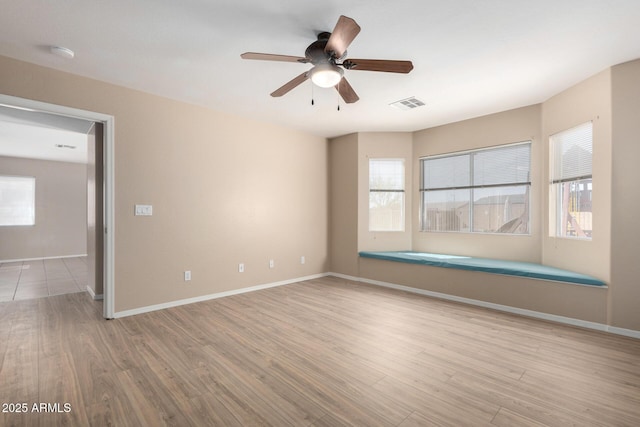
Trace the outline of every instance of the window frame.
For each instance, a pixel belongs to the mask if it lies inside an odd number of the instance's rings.
[[[532,144],[532,140],[519,141],[519,142],[504,144],[481,148],[421,157],[419,158],[420,172],[419,178],[420,180],[419,190],[420,194],[419,201],[420,205],[419,210],[419,231],[427,233],[448,233],[471,234],[483,234],[517,236],[531,236],[531,189],[532,183],[531,178]],[[474,231],[474,212],[475,198],[474,190],[495,188],[518,187],[526,187],[525,192],[527,211],[527,223],[526,232],[521,233],[490,231]],[[518,146],[527,146],[529,158],[528,171],[528,176],[526,181],[521,181],[508,183],[492,184],[481,184],[477,185],[473,183],[474,177],[474,154],[496,150],[505,149]],[[468,229],[462,230],[431,230],[427,229],[427,213],[425,210],[425,195],[431,191],[455,191],[458,190],[469,190],[469,214],[468,218],[469,224]],[[452,158],[458,156],[469,156],[469,184],[456,186],[444,187],[425,188],[425,165],[426,161],[446,158]]]
[[[28,180],[32,183],[31,186],[31,192],[30,196],[31,200],[31,206],[28,207],[32,211],[32,215],[28,218],[32,221],[29,223],[4,223],[0,221],[0,227],[28,227],[35,226],[36,222],[36,176],[31,176],[9,175],[1,174],[0,179],[5,178],[11,178],[23,180]]]
[[[406,232],[406,160],[403,158],[392,158],[384,157],[378,158],[377,157],[368,159],[368,227],[368,232],[385,233],[391,233]],[[383,230],[381,229],[372,229],[371,212],[371,193],[402,193],[402,195],[400,229]],[[402,189],[371,188],[371,177],[372,169],[371,164],[376,161],[395,161],[400,162],[402,169]]]

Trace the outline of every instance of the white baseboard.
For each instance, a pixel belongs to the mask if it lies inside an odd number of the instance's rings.
[[[56,256],[48,257],[28,258],[18,259],[4,260],[0,260],[0,263],[21,262],[30,261],[48,260],[53,259],[70,258],[81,257],[85,257],[88,255],[86,254],[77,254],[79,255],[74,255]]]
[[[344,279],[408,292],[445,300],[453,301],[496,310],[555,322],[569,325],[582,327],[640,339],[640,331],[633,330],[615,327],[609,325],[593,322],[541,312],[509,306],[447,294],[425,290],[397,284],[352,276],[336,273],[328,273],[328,275]]]
[[[89,293],[93,300],[102,300],[104,299],[104,295],[102,294],[95,294],[94,290],[89,286],[87,286],[86,289],[88,293]]]
[[[114,313],[114,318],[120,318],[145,313],[173,307],[205,301],[250,292],[281,286],[298,282],[326,277],[329,273],[322,273],[298,278],[258,285],[240,289],[211,294],[190,298],[184,299],[148,306],[117,312]]]
[[[621,328],[610,326],[609,325],[607,331],[616,334],[630,337],[638,339],[640,339],[640,331],[633,330],[629,329]]]

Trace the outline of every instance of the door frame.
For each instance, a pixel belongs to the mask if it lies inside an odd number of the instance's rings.
[[[103,316],[108,319],[114,319],[115,284],[114,280],[115,230],[114,187],[115,158],[114,135],[115,117],[111,115],[22,98],[0,94],[0,105],[32,111],[47,113],[103,123],[103,230],[104,234],[103,247],[104,266],[103,271]]]

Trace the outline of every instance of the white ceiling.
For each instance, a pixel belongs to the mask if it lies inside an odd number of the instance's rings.
[[[11,108],[0,105],[0,156],[15,157],[79,163],[87,163],[87,134],[93,122],[78,119],[20,109]]]
[[[103,2],[80,0],[53,1],[27,0],[0,0],[0,54],[77,74],[208,107],[329,137],[360,131],[411,131],[544,101],[560,91],[608,67],[640,57],[640,1],[636,0],[397,0],[327,0],[321,1],[279,0],[112,0]],[[272,98],[268,94],[311,66],[303,64],[241,60],[239,54],[248,51],[301,56],[319,31],[331,31],[341,14],[354,18],[363,29],[349,48],[348,56],[357,58],[413,60],[415,69],[407,75],[348,70],[344,73],[360,97],[359,102],[336,109],[338,97],[334,89],[314,89],[315,106],[311,106],[311,82],[306,82],[281,98]],[[401,112],[387,104],[413,95],[426,103],[426,107]],[[68,60],[49,54],[49,45],[62,45],[75,51],[76,59]]]

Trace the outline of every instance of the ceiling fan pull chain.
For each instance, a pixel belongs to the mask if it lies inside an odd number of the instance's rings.
[[[311,87],[311,105],[314,106],[314,90],[313,86],[314,86],[312,82]]]

